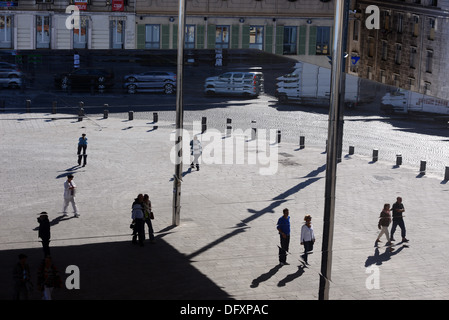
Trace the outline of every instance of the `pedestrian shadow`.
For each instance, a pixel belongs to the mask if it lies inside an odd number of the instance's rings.
[[[253,280],[250,286],[252,288],[256,288],[260,285],[259,284],[268,280],[278,272],[282,266],[279,264],[278,264],[275,266],[266,273],[263,274]]]
[[[74,216],[69,217],[66,215],[61,215],[57,217],[50,221],[50,225],[51,227],[56,225],[60,223],[58,222],[65,221],[75,218],[74,217]],[[39,226],[36,226],[33,230],[33,231],[37,231],[39,230]]]
[[[291,282],[296,279],[303,275],[303,274],[305,271],[305,265],[302,264],[298,266],[298,270],[294,273],[288,275],[283,279],[279,281],[277,285],[278,287],[282,287],[286,285],[289,282]]]
[[[73,175],[74,174],[80,169],[83,168],[79,165],[76,165],[72,167],[64,170],[63,173],[60,174],[55,178],[58,179],[66,177],[71,174]],[[57,171],[60,172],[62,171]]]
[[[389,247],[386,247],[384,252],[380,254],[379,251],[380,251],[378,247],[377,246],[374,253],[372,256],[368,256],[366,261],[365,262],[365,267],[368,267],[375,264],[376,265],[381,265],[385,262],[389,261],[392,257],[393,256],[401,252],[403,249],[408,247],[407,245],[403,244],[401,247],[391,252],[390,253]]]
[[[191,173],[192,172],[192,168],[190,166],[186,171],[182,172],[181,177],[185,177],[186,175]],[[174,176],[168,181],[173,182],[174,180]]]

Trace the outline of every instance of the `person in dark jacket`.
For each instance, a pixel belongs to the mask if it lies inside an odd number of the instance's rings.
[[[37,218],[38,224],[39,222],[38,238],[41,238],[44,253],[44,257],[50,255],[50,250],[49,246],[51,234],[50,233],[50,223],[49,221],[47,212],[41,212],[39,218]]]

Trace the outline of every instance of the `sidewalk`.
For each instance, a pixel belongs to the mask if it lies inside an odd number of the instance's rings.
[[[169,136],[174,129],[173,123],[162,119],[155,130],[151,119],[130,121],[113,117],[91,116],[81,122],[62,114],[0,114],[1,147],[0,186],[0,299],[10,299],[12,294],[11,270],[17,260],[17,253],[26,252],[34,276],[42,256],[42,249],[37,237],[37,213],[47,211],[52,222],[52,240],[50,246],[54,261],[65,279],[64,269],[70,265],[78,265],[80,272],[80,290],[59,289],[53,293],[58,300],[83,299],[242,299],[268,300],[317,299],[321,258],[326,156],[323,150],[307,147],[299,151],[298,145],[282,143],[278,146],[278,169],[275,175],[259,175],[259,165],[239,164],[202,165],[200,171],[190,171],[185,162],[181,199],[181,226],[172,227],[172,209],[174,164],[170,160],[170,152],[174,145]],[[393,168],[393,164],[380,162],[372,163],[367,157],[345,155],[337,170],[337,190],[330,299],[449,299],[449,254],[447,250],[449,215],[449,187],[441,178],[430,176],[418,177],[416,170],[404,167]],[[384,240],[378,248],[373,245],[378,233],[377,224],[379,214],[385,202],[393,203],[397,196],[402,196],[405,209],[408,244],[397,244],[393,253],[387,253]],[[131,204],[138,193],[149,193],[155,215],[153,222],[157,243],[140,247],[131,245],[130,214]],[[276,222],[285,207],[289,208],[292,226],[289,265],[278,267],[278,238]],[[73,173],[78,187],[77,200],[81,216],[61,219],[63,184],[68,173]],[[305,214],[311,214],[317,240],[307,268],[298,259],[304,249],[299,244],[299,233]],[[89,141],[87,167],[76,167],[76,144],[81,133],[86,133]],[[394,236],[400,241],[400,229]],[[40,299],[36,291],[32,299]]]

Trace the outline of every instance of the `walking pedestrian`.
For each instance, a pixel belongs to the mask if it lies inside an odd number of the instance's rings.
[[[29,264],[27,262],[27,256],[21,253],[18,256],[19,261],[18,262],[13,269],[14,290],[14,294],[13,299],[16,300],[28,300],[30,295],[33,288],[33,285],[31,281],[31,276]]]
[[[290,222],[289,211],[287,208],[283,209],[283,216],[278,219],[277,225],[277,229],[279,233],[280,237],[279,257],[279,261],[280,265],[284,265],[288,264],[286,261],[287,255],[288,249],[289,251],[290,235]]]
[[[393,223],[391,230],[391,234],[390,239],[391,241],[395,241],[394,236],[397,226],[399,226],[401,230],[402,243],[403,242],[407,242],[410,240],[406,239],[406,229],[405,224],[403,218],[403,212],[405,211],[404,206],[402,202],[402,197],[397,197],[397,201],[393,204],[391,211],[392,211]]]
[[[135,244],[137,243],[136,239],[138,238],[138,241],[140,246],[144,246],[145,235],[144,232],[144,216],[143,199],[143,195],[139,194],[137,198],[134,201],[132,205],[132,222],[134,226],[133,231],[132,243]]]
[[[202,147],[201,143],[198,139],[197,135],[195,135],[193,140],[190,141],[191,155],[193,156],[193,160],[190,167],[193,168],[196,166],[197,171],[199,171],[199,157],[201,156],[202,152]]]
[[[81,161],[83,158],[83,167],[86,166],[87,162],[87,156],[86,152],[87,146],[87,138],[85,133],[84,132],[80,138],[79,137],[77,154],[78,156],[78,165],[81,165]],[[82,154],[81,152],[82,150]]]
[[[391,222],[390,207],[390,203],[385,203],[383,209],[381,212],[378,224],[378,228],[381,230],[376,240],[376,245],[379,241],[380,243],[380,238],[384,233],[387,239],[387,245],[389,246],[389,250],[391,251],[395,250],[391,247],[391,240],[389,236],[388,226],[389,226]]]
[[[306,264],[308,264],[308,256],[309,252],[313,251],[313,246],[315,241],[315,237],[312,223],[311,222],[312,218],[311,215],[307,215],[303,218],[305,222],[301,229],[301,233],[300,244],[305,246],[304,247],[304,254],[301,256]]]
[[[70,173],[67,177],[67,179],[64,184],[64,198],[63,213],[65,217],[67,214],[67,208],[69,204],[70,203],[71,203],[74,213],[74,217],[79,217],[78,207],[77,206],[75,200],[76,190],[76,186],[73,180],[74,176]]]
[[[149,237],[150,243],[154,243],[154,233],[151,220],[154,219],[154,215],[152,211],[151,204],[151,202],[148,194],[145,194],[143,198],[144,216],[144,223],[147,224],[148,228]]]
[[[44,253],[44,257],[50,255],[50,250],[49,246],[51,234],[50,233],[50,223],[49,221],[47,212],[41,212],[39,217],[37,218],[38,224],[39,222],[38,238],[41,238]]]
[[[62,282],[61,278],[57,269],[54,265],[50,256],[46,256],[43,260],[41,265],[38,271],[38,286],[42,293],[42,300],[52,300],[52,292],[54,288],[58,288],[62,287]]]

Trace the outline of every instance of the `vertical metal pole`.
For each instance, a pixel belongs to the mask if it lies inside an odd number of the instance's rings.
[[[186,0],[179,0],[179,14],[178,37],[177,70],[177,83],[176,106],[176,139],[175,144],[177,152],[178,161],[176,162],[175,167],[173,194],[173,215],[172,224],[176,226],[180,224],[181,183],[183,160],[182,162],[183,126],[183,83],[184,49],[185,27],[185,14],[186,10],[185,5]]]
[[[319,300],[329,300],[329,289],[331,277],[334,222],[336,180],[336,176],[338,149],[338,132],[339,123],[341,119],[340,114],[342,98],[344,86],[341,86],[341,79],[344,55],[343,36],[345,10],[349,9],[349,0],[337,0],[335,5],[334,28],[334,33],[332,51],[332,63],[331,92],[328,131],[327,158],[326,170],[325,199],[323,226],[322,256],[319,289]]]

